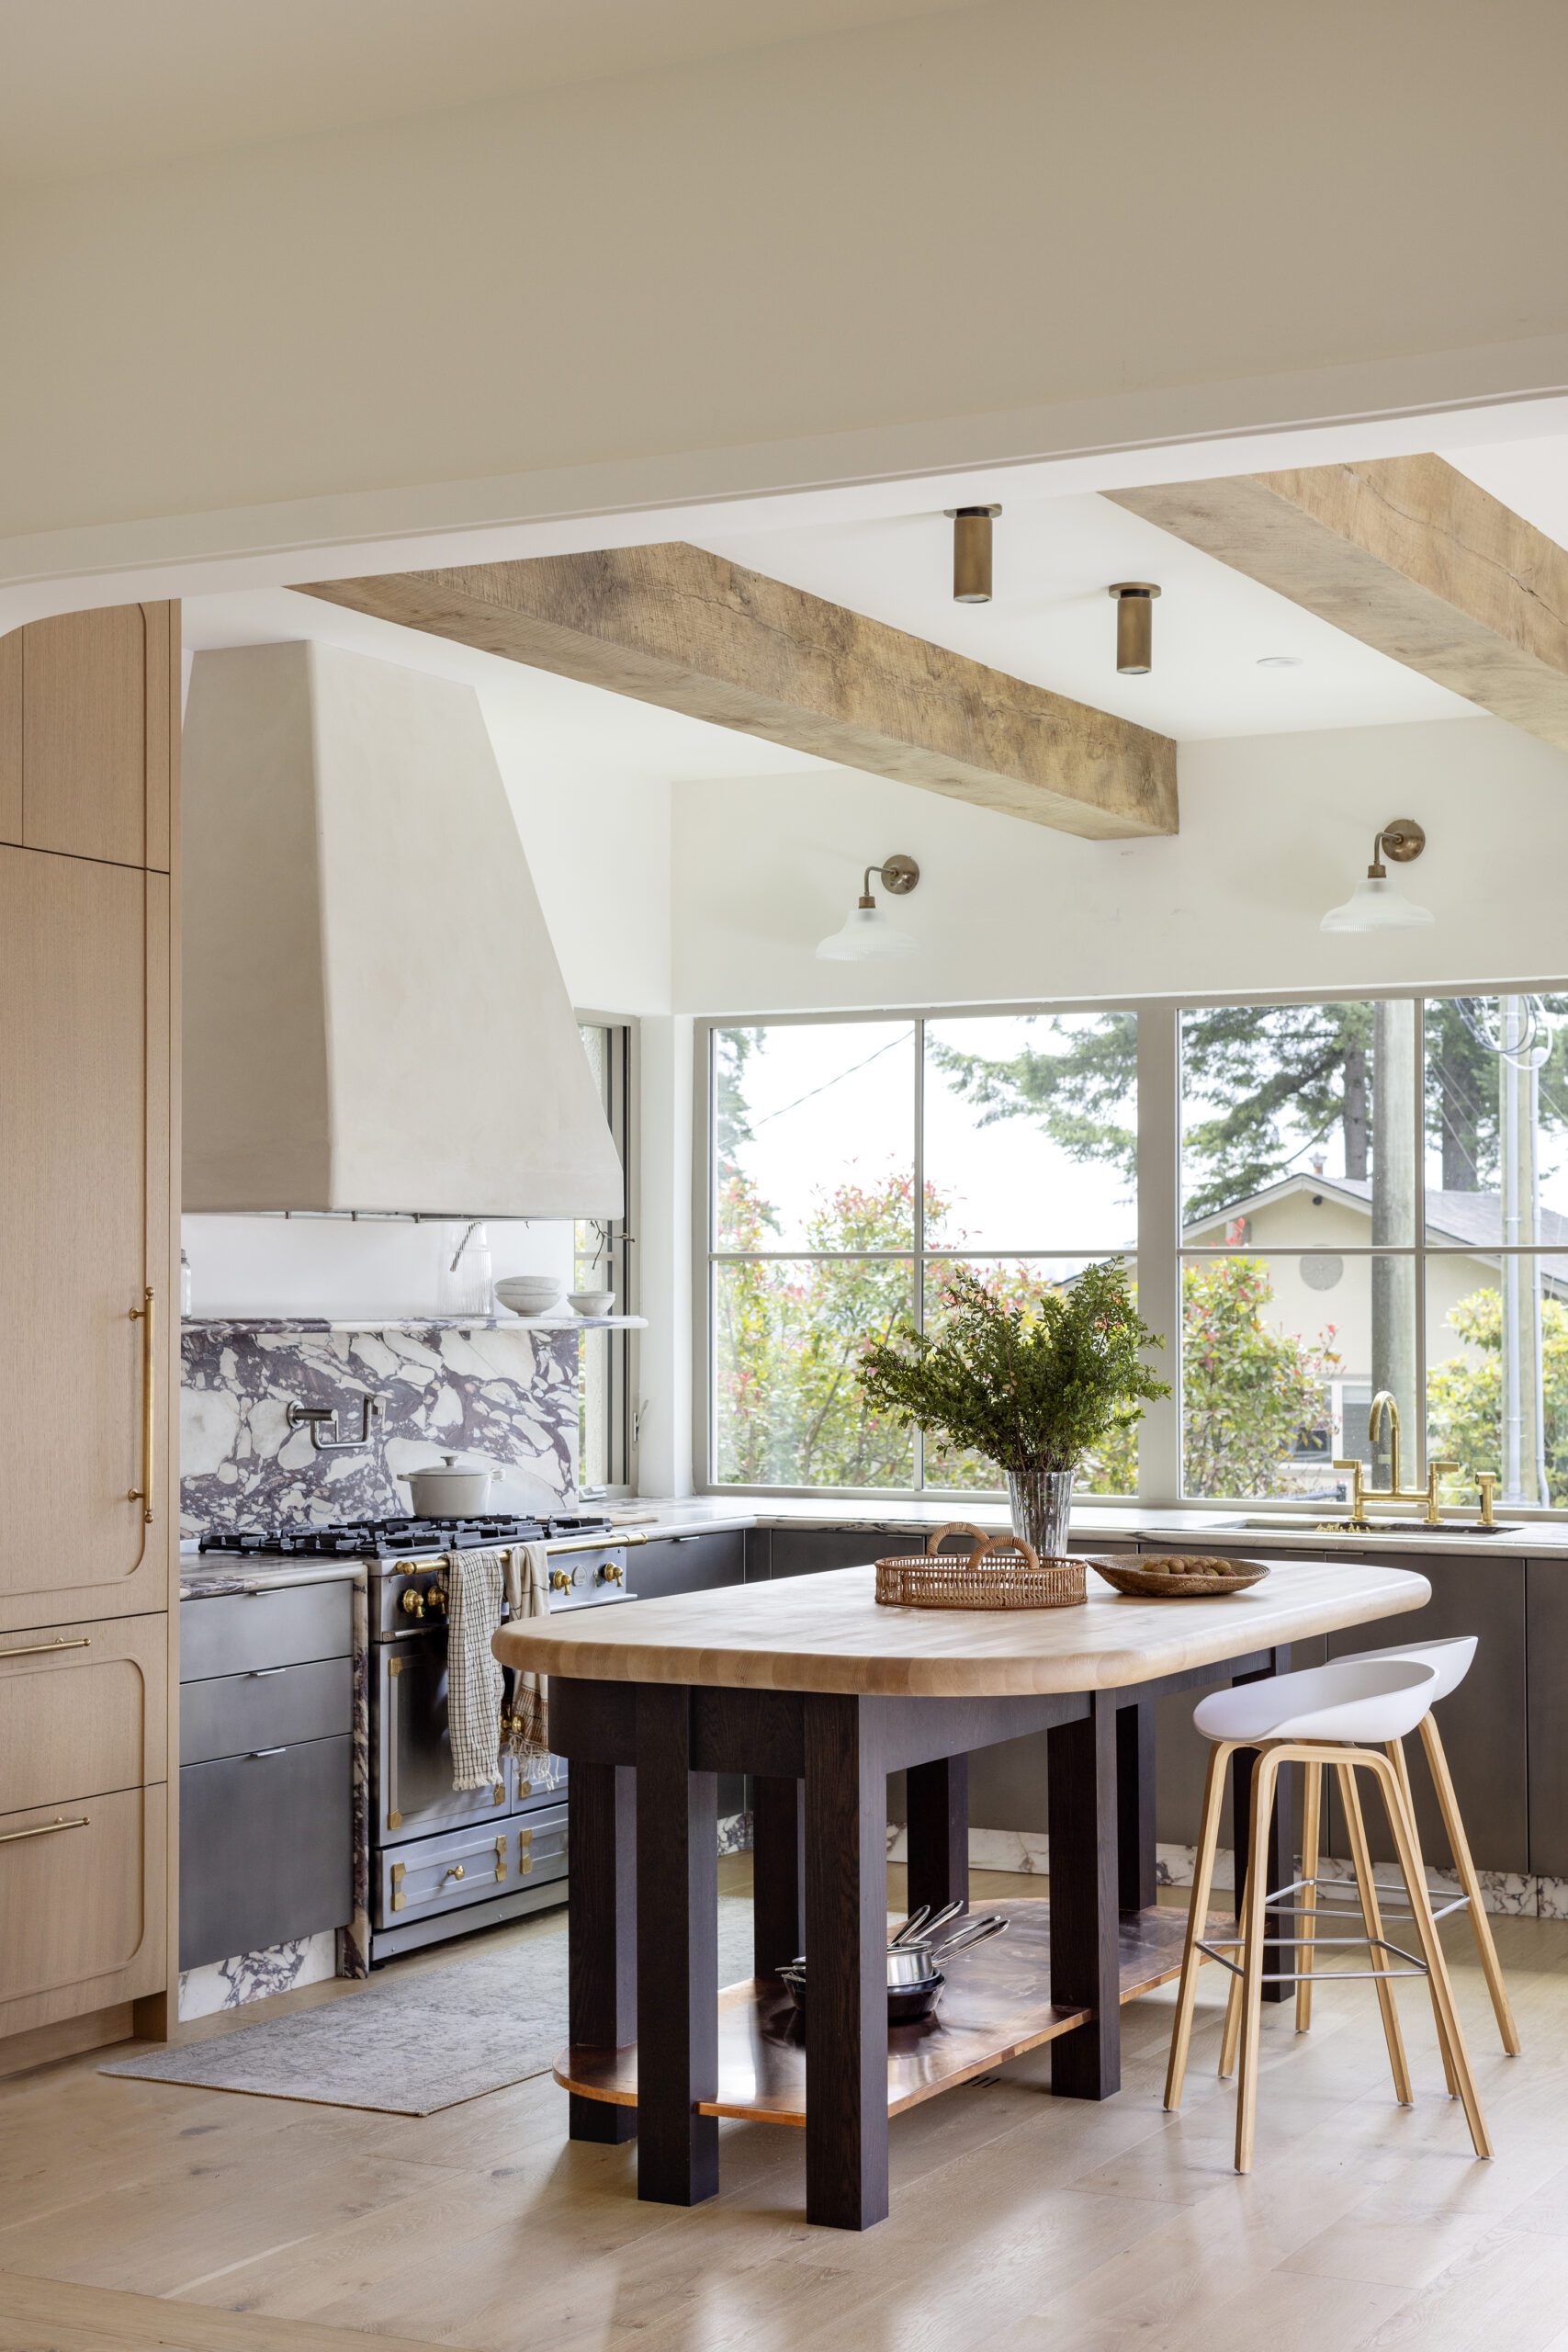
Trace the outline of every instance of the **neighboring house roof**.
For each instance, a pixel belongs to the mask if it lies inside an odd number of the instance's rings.
[[[1184,1227],[1183,1238],[1192,1242],[1237,1219],[1295,1195],[1307,1194],[1335,1200],[1371,1216],[1372,1187],[1371,1179],[1324,1176],[1312,1172],[1296,1172],[1255,1193],[1192,1221]],[[1495,1191],[1427,1190],[1426,1196],[1427,1239],[1469,1247],[1483,1256],[1501,1240],[1501,1195]],[[1536,1238],[1541,1248],[1568,1248],[1568,1217],[1542,1207]]]

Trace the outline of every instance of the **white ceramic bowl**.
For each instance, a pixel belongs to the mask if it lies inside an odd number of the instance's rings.
[[[576,1313],[584,1317],[602,1317],[609,1315],[614,1308],[615,1294],[613,1290],[584,1290],[569,1293],[569,1303]]]
[[[512,1312],[524,1317],[536,1317],[545,1314],[558,1304],[562,1295],[562,1284],[557,1276],[523,1275],[501,1279],[495,1285],[495,1294],[499,1302]]]

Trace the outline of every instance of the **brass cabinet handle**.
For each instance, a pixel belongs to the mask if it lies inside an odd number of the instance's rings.
[[[6,1659],[41,1655],[51,1655],[62,1651],[89,1648],[91,1645],[89,1637],[66,1638],[56,1637],[50,1641],[0,1651],[0,1663]]]
[[[145,1287],[143,1306],[130,1310],[130,1319],[143,1321],[142,1470],[143,1487],[128,1491],[128,1499],[143,1503],[143,1523],[152,1524],[154,1519],[155,1408],[155,1297],[152,1286]]]
[[[76,1817],[56,1817],[53,1821],[35,1826],[0,1835],[0,1844],[18,1841],[48,1835],[57,1832],[89,1826],[90,1817],[84,1815]]]

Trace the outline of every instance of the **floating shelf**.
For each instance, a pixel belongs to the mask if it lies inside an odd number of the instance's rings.
[[[888,2109],[895,2115],[1072,2030],[1091,2015],[1086,2008],[1055,2008],[1042,1994],[1049,1983],[1049,1902],[1044,1898],[979,1905],[1009,1917],[1009,1932],[954,1960],[941,2007],[933,2018],[889,2030]],[[755,1979],[726,1989],[719,1994],[717,2097],[698,2106],[701,2113],[803,2127],[806,2114],[806,2052],[801,2018],[781,1984]],[[1119,1954],[1122,2004],[1150,1991],[1179,1974],[1187,1924],[1187,1908],[1171,1905],[1122,1914]],[[632,2045],[614,2052],[573,2045],[556,2062],[555,2081],[585,2098],[624,2106],[637,2104],[637,2049]],[[1229,1915],[1211,1915],[1211,1933],[1232,1932]]]

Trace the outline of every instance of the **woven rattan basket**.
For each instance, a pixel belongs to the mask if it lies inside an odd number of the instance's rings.
[[[1025,1538],[988,1537],[969,1523],[953,1522],[932,1532],[925,1555],[885,1557],[875,1563],[875,1600],[884,1605],[951,1610],[1037,1609],[1073,1606],[1088,1600],[1083,1562],[1065,1557],[1041,1557]],[[956,1532],[973,1536],[976,1547],[966,1557],[937,1553],[944,1538]]]

